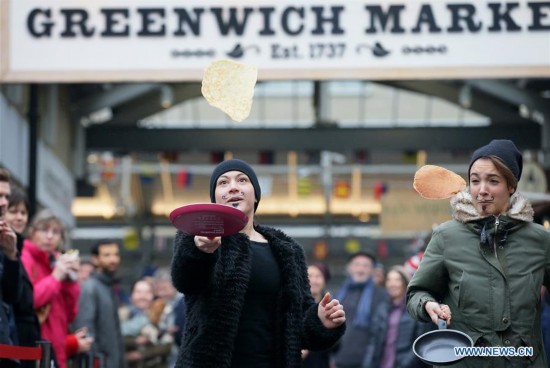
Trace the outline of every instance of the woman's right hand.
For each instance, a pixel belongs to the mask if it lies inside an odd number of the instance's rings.
[[[221,244],[221,237],[216,237],[212,238],[199,236],[195,236],[194,238],[194,242],[197,248],[201,251],[207,253],[213,253],[218,249]]]
[[[70,280],[71,281],[76,281],[76,276],[78,272],[80,264],[79,258],[73,254],[64,253],[57,257],[54,269],[52,273],[54,277],[60,281]]]
[[[442,319],[447,321],[447,325],[451,325],[451,318],[452,318],[450,309],[448,305],[442,304],[436,302],[430,301],[423,306],[434,324],[438,325],[438,319]]]
[[[54,269],[51,275],[59,281],[61,281],[65,280],[69,267],[68,262],[62,257],[58,257],[55,263]]]

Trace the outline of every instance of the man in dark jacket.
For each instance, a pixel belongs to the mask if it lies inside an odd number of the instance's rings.
[[[349,276],[345,281],[338,293],[336,297],[340,300],[343,305],[347,315],[349,325],[341,341],[340,346],[334,357],[337,368],[360,368],[363,362],[368,343],[369,333],[368,333],[374,311],[378,309],[380,304],[385,304],[389,303],[389,297],[385,289],[375,284],[372,276],[374,266],[376,262],[374,255],[364,252],[359,252],[350,256],[347,262],[347,271]]]
[[[11,306],[17,299],[20,292],[19,281],[20,277],[19,272],[20,272],[16,242],[16,234],[6,222],[3,215],[7,212],[9,198],[11,191],[9,180],[9,173],[4,169],[0,169],[0,344],[14,344],[10,337],[10,328],[8,320],[8,312]],[[5,360],[0,358],[0,367],[16,367],[16,363],[10,360]]]
[[[115,274],[120,263],[119,245],[115,242],[110,240],[101,240],[92,246],[92,261],[96,267],[96,271],[82,284],[81,289],[78,314],[73,325],[75,329],[87,326],[89,334],[94,338],[94,345],[92,352],[103,355],[105,368],[120,368],[125,366],[124,347],[120,329],[120,324],[118,316],[118,308],[119,304],[113,288],[116,281]]]

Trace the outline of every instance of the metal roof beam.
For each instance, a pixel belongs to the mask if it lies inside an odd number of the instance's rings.
[[[88,150],[107,150],[152,152],[197,150],[208,151],[221,151],[226,150],[241,151],[272,150],[277,151],[294,150],[298,151],[319,150],[348,151],[358,149],[367,149],[391,151],[414,150],[472,150],[496,138],[512,139],[520,149],[541,149],[541,127],[533,123],[529,124],[492,125],[487,127],[458,127],[454,128],[434,127],[394,128],[362,128],[353,129],[331,128],[295,129],[143,129],[124,127],[97,126],[87,129],[86,142]]]
[[[118,107],[113,112],[114,115],[112,120],[108,123],[109,125],[130,126],[135,126],[137,121],[150,116],[164,109],[160,104],[160,89],[159,91],[159,95],[153,98],[149,95],[145,95],[124,105]],[[183,102],[187,100],[201,96],[201,83],[187,83],[183,84],[170,85],[173,90],[173,105]]]
[[[474,81],[467,81],[468,84],[479,90],[496,97],[505,102],[517,106],[523,104],[537,109],[546,113],[550,112],[550,107],[547,101],[546,101],[540,96],[538,94],[521,88],[508,81],[490,80],[476,80]]]
[[[522,120],[526,122],[530,121],[520,117],[518,109],[514,106],[504,104],[499,100],[498,96],[488,95],[486,91],[477,88],[477,83],[472,89],[469,110],[474,111],[490,118],[493,123],[502,124],[513,123]],[[459,82],[439,81],[394,81],[390,82],[384,82],[384,84],[403,89],[437,97],[460,106],[460,94],[461,88],[465,85],[463,80]]]
[[[118,85],[105,91],[100,92],[85,98],[85,99],[73,102],[73,107],[76,117],[82,117],[90,114],[103,108],[113,108],[122,104],[133,100],[154,90],[159,89],[161,85],[156,83],[146,83],[142,84],[130,84]]]

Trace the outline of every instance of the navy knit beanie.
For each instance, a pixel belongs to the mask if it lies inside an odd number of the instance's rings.
[[[230,171],[238,171],[243,173],[247,175],[251,182],[254,189],[255,197],[256,201],[254,207],[254,212],[256,210],[261,198],[261,191],[257,176],[254,171],[249,164],[242,160],[236,159],[231,159],[222,162],[216,166],[212,173],[210,180],[210,194],[211,202],[215,204],[215,191],[217,179],[223,174]]]
[[[468,170],[468,179],[470,176],[470,171],[472,166],[475,161],[482,157],[495,156],[502,160],[505,165],[510,169],[517,181],[519,181],[521,177],[523,164],[521,154],[515,145],[511,140],[492,140],[489,144],[478,149],[473,153]]]

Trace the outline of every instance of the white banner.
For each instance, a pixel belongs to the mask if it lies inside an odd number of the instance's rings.
[[[550,76],[550,1],[440,0],[349,0],[342,2],[327,0],[280,1],[206,0],[167,1],[151,0],[124,1],[120,0],[0,0],[2,5],[0,81],[46,82],[89,81],[201,80],[203,69],[215,59],[229,59],[259,66],[259,79],[377,79],[507,77]]]

